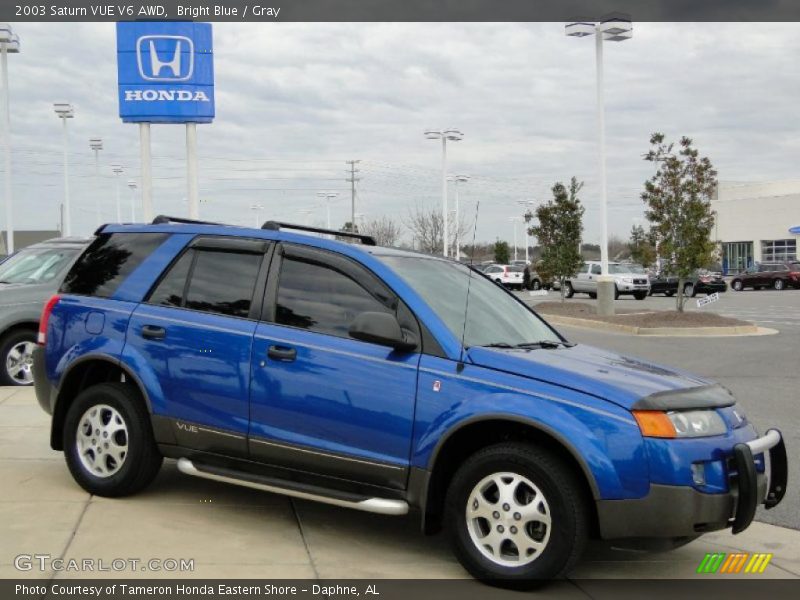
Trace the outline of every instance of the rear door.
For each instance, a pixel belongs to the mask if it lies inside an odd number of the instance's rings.
[[[250,365],[253,339],[266,277],[269,243],[261,240],[217,237],[202,237],[196,239],[169,267],[144,301],[136,308],[129,323],[124,354],[126,361],[140,363],[136,372],[146,374],[149,380],[144,382],[150,391],[155,421],[165,429],[171,429],[177,444],[188,448],[245,457],[249,414]]]
[[[337,253],[291,244],[277,248],[266,291],[264,321],[258,324],[254,341],[251,404],[250,455],[255,460],[318,474],[403,490],[408,472],[420,351],[398,352],[388,347],[353,339],[348,333],[351,322],[362,312],[385,312],[396,315],[407,335],[420,340],[419,326],[410,310],[379,279],[361,265]]]

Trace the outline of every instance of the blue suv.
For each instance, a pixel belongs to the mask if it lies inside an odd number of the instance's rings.
[[[260,230],[160,217],[153,224],[103,226],[43,311],[34,361],[37,400],[52,417],[51,448],[62,451],[75,481],[92,494],[114,497],[135,493],[151,483],[166,456],[185,474],[387,515],[419,511],[424,532],[446,528],[459,561],[476,578],[511,587],[527,587],[568,573],[591,536],[634,545],[687,543],[705,532],[731,527],[735,534],[750,525],[758,505],[777,506],[786,491],[787,455],[780,433],[773,428],[760,437],[727,389],[698,377],[592,347],[570,343],[516,297],[469,267],[449,260],[377,246],[369,236],[268,222]]]

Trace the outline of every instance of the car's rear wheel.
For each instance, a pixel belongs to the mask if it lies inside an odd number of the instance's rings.
[[[534,279],[532,285],[532,289],[535,290],[540,290],[542,286],[541,287],[541,283],[538,279]]]
[[[774,280],[773,284],[773,288],[778,291],[780,291],[784,289],[785,288],[785,284],[784,280],[778,278]]]
[[[466,460],[456,473],[448,489],[446,500],[446,523],[455,554],[461,563],[474,577],[495,585],[524,589],[532,588],[550,579],[564,577],[580,557],[588,536],[588,511],[585,495],[573,471],[556,456],[535,446],[521,443],[504,443],[483,449]]]
[[[36,333],[30,330],[21,330],[11,333],[4,337],[0,343],[0,359],[2,367],[0,371],[0,384],[11,386],[27,386],[33,384],[32,353],[36,346]]]
[[[738,280],[734,280],[731,284],[731,288],[735,291],[742,291],[743,288],[742,281],[737,279]]]
[[[115,497],[133,494],[147,486],[158,473],[163,459],[155,443],[148,413],[137,390],[128,384],[118,383],[104,383],[90,387],[80,393],[69,408],[65,419],[63,435],[65,458],[73,477],[86,491],[99,496]]]
[[[695,286],[694,284],[690,282],[691,283],[686,283],[684,287],[684,296],[691,297],[696,297],[696,291]]]

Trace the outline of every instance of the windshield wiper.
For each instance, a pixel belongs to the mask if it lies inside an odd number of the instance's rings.
[[[492,343],[480,345],[480,347],[484,347],[505,348],[512,348],[516,347],[506,342],[495,342],[493,343]]]
[[[541,340],[533,342],[525,342],[517,344],[513,347],[518,348],[536,348],[555,349],[562,345],[565,347],[572,347],[576,344],[568,342],[564,342],[557,340]]]

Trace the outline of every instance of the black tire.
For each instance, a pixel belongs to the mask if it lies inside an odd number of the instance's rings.
[[[536,279],[534,279],[532,285],[532,289],[535,291],[540,290],[542,287],[540,280]]]
[[[572,298],[574,295],[574,290],[570,282],[569,281],[565,281],[563,285],[564,287],[564,296],[567,298]]]
[[[35,346],[37,335],[35,331],[22,329],[9,333],[0,340],[0,385],[11,386],[27,386],[32,385],[32,361],[30,356],[17,354],[20,346],[30,347]],[[13,351],[15,356],[10,356]]]
[[[89,493],[107,497],[119,497],[133,494],[145,488],[157,475],[163,460],[155,442],[148,412],[138,391],[128,384],[114,382],[99,384],[86,389],[79,394],[67,411],[63,433],[65,458],[70,471],[76,482]],[[80,457],[77,445],[78,429],[84,416],[91,407],[104,405],[117,411],[127,429],[126,434],[127,452],[121,461],[121,465],[115,473],[105,477],[98,476],[86,467]]]
[[[591,299],[596,299],[597,297],[597,293],[590,293],[588,294]]]
[[[664,292],[665,296],[670,297],[672,297],[675,293],[676,292],[672,290],[668,290]]]
[[[693,283],[689,282],[684,285],[684,296],[695,298],[697,294],[696,287]]]
[[[618,288],[615,283],[614,290],[614,300],[618,300],[620,296],[620,293]]]
[[[781,291],[785,289],[785,281],[779,278],[776,278],[773,282],[773,288],[777,291]]]
[[[734,279],[731,284],[731,288],[735,291],[742,291],[743,289],[742,281],[737,279]]]
[[[552,579],[565,577],[582,555],[589,534],[588,499],[574,471],[558,457],[543,449],[529,444],[509,442],[488,447],[475,453],[465,461],[455,474],[447,492],[445,508],[445,523],[455,555],[467,571],[476,578],[489,584],[516,589],[532,589]],[[506,566],[495,562],[484,554],[471,537],[469,523],[479,522],[489,530],[489,521],[481,519],[467,520],[465,512],[475,487],[484,479],[498,473],[510,473],[524,477],[538,488],[546,501],[551,522],[548,539],[536,558],[521,566]],[[510,518],[504,519],[502,506],[497,500],[499,521],[507,524],[509,533],[514,522],[513,507],[505,512]],[[504,530],[498,525],[497,532]],[[542,535],[541,529],[534,534]],[[515,562],[512,551],[511,562]],[[525,539],[530,539],[529,532]]]
[[[636,300],[645,300],[648,294],[648,292],[644,291],[638,291],[634,293],[634,296]]]

